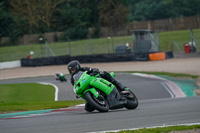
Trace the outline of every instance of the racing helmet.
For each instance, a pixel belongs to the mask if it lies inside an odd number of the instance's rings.
[[[79,61],[75,60],[68,63],[68,70],[70,74],[70,75],[74,75],[75,73],[79,72],[81,67]]]

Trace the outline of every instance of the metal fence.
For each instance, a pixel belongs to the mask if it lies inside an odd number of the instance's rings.
[[[43,46],[43,52],[42,57],[52,56],[67,55],[73,56],[82,55],[103,54],[109,54],[116,53],[120,54],[129,52],[133,53],[134,51],[134,43],[133,45],[134,36],[130,35],[131,36],[114,37],[110,37],[97,39],[89,38],[85,40],[71,41],[64,42],[60,43],[49,43],[47,48],[44,44]],[[159,47],[160,51],[167,52],[167,51],[180,52],[184,52],[184,45],[193,42],[192,44],[195,45],[197,51],[200,50],[200,30],[187,30],[183,31],[185,32],[181,31],[169,33],[173,35],[168,36],[167,34],[162,35],[162,31],[158,37],[157,33],[154,34],[160,43]]]
[[[74,41],[70,41],[55,43],[48,43],[48,42],[40,44],[25,45],[5,47],[0,47],[0,62],[19,60],[23,58],[37,58],[55,56],[68,55],[72,56],[83,55],[104,54],[109,54],[116,53],[121,54],[125,52],[134,52],[133,48],[134,46],[133,42],[134,38],[131,34],[130,36],[114,37],[110,37],[102,38],[98,39],[90,38],[83,40]],[[181,31],[177,33],[177,31],[172,35],[169,36],[164,32],[159,33],[160,51],[166,52],[167,51],[180,52],[184,52],[184,44],[191,42],[193,40],[196,46],[197,51],[199,51],[200,49],[200,30],[196,29],[198,30],[189,31],[191,30],[186,30],[183,36],[182,31]],[[173,32],[171,33],[169,34],[173,34]]]
[[[133,49],[132,47],[133,37],[131,36],[127,36],[123,37],[111,37],[96,39],[89,38],[85,40],[75,41],[70,41],[58,44],[50,44],[48,45],[49,47],[54,53],[56,55],[66,54],[71,56],[82,55],[102,54],[110,54],[118,52],[118,51],[115,50],[120,46],[126,47],[126,48],[131,50]],[[59,47],[55,46],[57,45],[61,45]]]
[[[200,31],[198,30],[186,30],[184,35],[183,35],[181,30],[180,33],[180,34],[176,32],[168,38],[165,39],[167,40],[162,40],[161,36],[160,39],[162,44],[163,42],[163,46],[161,43],[161,50],[164,51],[182,52],[184,51],[185,45],[190,45],[190,48],[192,44],[196,49],[196,51],[199,51],[200,49]]]
[[[90,38],[83,40],[70,41],[55,43],[50,43],[46,42],[41,44],[23,45],[20,46],[0,47],[0,62],[19,60],[22,58],[38,58],[54,56],[70,55],[71,56],[83,55],[102,54],[109,54],[116,53],[116,49],[118,46],[122,46],[131,51],[129,52],[133,52],[132,44],[133,40],[133,36],[124,36],[122,37],[111,37],[96,39]],[[119,50],[118,53],[120,53]]]

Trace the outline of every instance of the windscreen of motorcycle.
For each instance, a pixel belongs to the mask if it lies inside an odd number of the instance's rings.
[[[74,83],[76,83],[81,77],[84,72],[80,71],[79,72],[73,75]]]

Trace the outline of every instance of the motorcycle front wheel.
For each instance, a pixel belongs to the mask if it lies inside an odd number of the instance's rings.
[[[85,98],[87,102],[97,110],[100,112],[107,112],[109,110],[109,106],[107,101],[100,93],[97,99],[90,91],[89,91],[85,93]]]
[[[85,110],[89,112],[92,112],[96,109],[92,106],[91,106],[87,101],[85,105]]]
[[[134,93],[131,91],[130,92],[130,93],[127,97],[127,104],[124,106],[128,109],[136,109],[137,108],[139,103],[138,104],[138,100]]]

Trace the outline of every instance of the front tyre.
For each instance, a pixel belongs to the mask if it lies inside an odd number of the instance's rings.
[[[124,106],[128,109],[136,109],[138,106],[138,100],[134,93],[131,91],[130,92],[130,93],[127,97],[127,104]]]
[[[85,105],[85,110],[89,112],[92,112],[96,109],[92,106],[91,106],[87,101]]]
[[[85,93],[85,98],[88,103],[93,107],[100,112],[107,112],[109,110],[109,106],[107,101],[100,93],[98,98],[97,98],[89,91]]]

